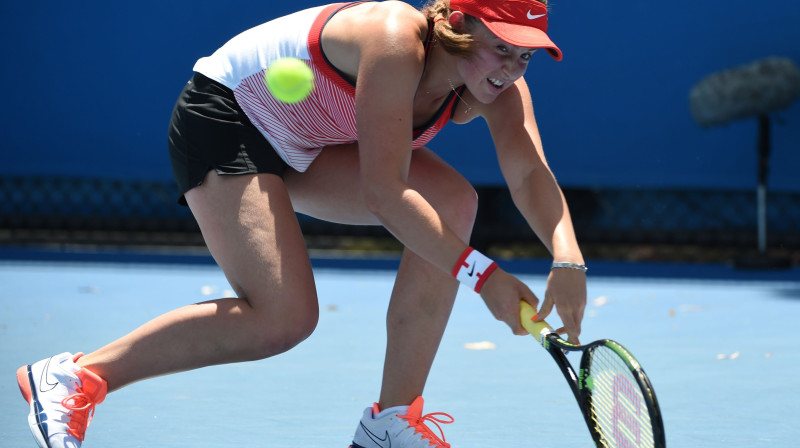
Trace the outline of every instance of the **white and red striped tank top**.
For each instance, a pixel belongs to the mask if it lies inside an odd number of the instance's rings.
[[[358,141],[355,116],[355,86],[326,60],[320,44],[320,36],[325,23],[340,10],[357,3],[340,3],[303,10],[262,24],[237,35],[210,56],[199,59],[194,66],[194,70],[232,89],[238,103],[250,119],[288,165],[301,172],[305,171],[323,147]],[[267,89],[264,79],[266,71],[272,62],[283,57],[294,57],[306,61],[314,73],[315,87],[309,97],[302,102],[291,105],[276,100]],[[428,143],[450,119],[459,97],[454,91],[427,126],[414,130],[413,148],[417,149]],[[425,43],[427,55],[431,41],[430,34]]]

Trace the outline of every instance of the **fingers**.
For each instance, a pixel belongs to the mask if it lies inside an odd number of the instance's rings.
[[[495,316],[500,320],[507,324],[511,330],[514,335],[522,336],[530,334],[528,332],[521,323],[521,318],[518,305],[514,310],[508,313],[503,316]],[[518,300],[516,304],[519,304]]]
[[[575,345],[579,345],[579,339],[581,332],[582,311],[575,310],[573,312],[559,313],[563,323],[563,326],[556,331],[559,335],[568,334],[567,341]]]
[[[581,324],[586,304],[586,275],[576,270],[562,269],[552,271],[548,279],[548,284],[545,296],[545,302],[539,315],[551,312],[555,308],[563,324],[562,328],[558,329],[557,333],[561,335],[567,334],[567,342],[578,345],[581,332]]]
[[[538,308],[539,300],[536,296],[524,283],[520,283],[522,287],[522,290],[519,298],[532,306],[535,311]],[[518,328],[516,328],[510,324],[508,325],[512,328],[512,332],[516,335],[529,335],[528,331],[521,325],[519,309],[519,299],[517,305],[516,315],[514,321],[514,325]]]
[[[554,302],[552,296],[546,293],[545,299],[542,305],[541,309],[538,310],[538,314],[536,320],[538,322],[543,320],[551,313],[554,306]]]
[[[567,341],[568,342],[574,345],[580,345],[579,337],[580,331],[569,332],[566,327],[562,327],[556,330],[557,334],[561,335],[568,334]]]
[[[501,321],[508,325],[514,335],[527,335],[528,333],[521,324],[520,315],[520,300],[524,300],[536,308],[539,304],[539,300],[527,286],[515,277],[498,268],[493,272],[484,285],[480,293],[485,303],[496,319]]]
[[[565,314],[563,321],[565,326],[568,331],[568,342],[579,345],[579,339],[582,329],[582,322],[584,313],[585,305],[583,306],[579,306]]]

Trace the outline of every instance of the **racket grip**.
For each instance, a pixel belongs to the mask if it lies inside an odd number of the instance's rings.
[[[530,304],[525,301],[521,301],[520,317],[521,323],[525,329],[539,341],[539,343],[544,345],[547,335],[554,332],[553,328],[545,321],[533,322],[537,315],[536,311]]]

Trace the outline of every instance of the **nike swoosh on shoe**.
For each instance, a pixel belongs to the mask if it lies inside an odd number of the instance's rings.
[[[52,390],[56,388],[59,384],[59,382],[51,383],[48,381],[50,364],[51,364],[52,358],[49,358],[42,372],[41,380],[39,388],[40,392],[47,392]],[[50,386],[48,390],[44,388],[45,385]]]
[[[378,447],[383,448],[391,448],[392,445],[391,440],[389,437],[388,431],[385,432],[384,438],[380,438],[375,434],[371,432],[368,428],[361,423],[362,428],[364,429],[367,435]],[[388,442],[388,444],[385,443]]]

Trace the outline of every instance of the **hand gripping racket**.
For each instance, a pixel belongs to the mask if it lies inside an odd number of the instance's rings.
[[[578,403],[592,437],[597,447],[616,448],[662,448],[666,447],[662,418],[654,390],[646,374],[634,356],[617,342],[605,339],[578,346],[561,339],[545,321],[535,322],[536,310],[526,302],[521,301],[521,323],[541,344],[553,358],[563,373]],[[582,351],[580,367],[577,375],[565,355],[565,351]]]

